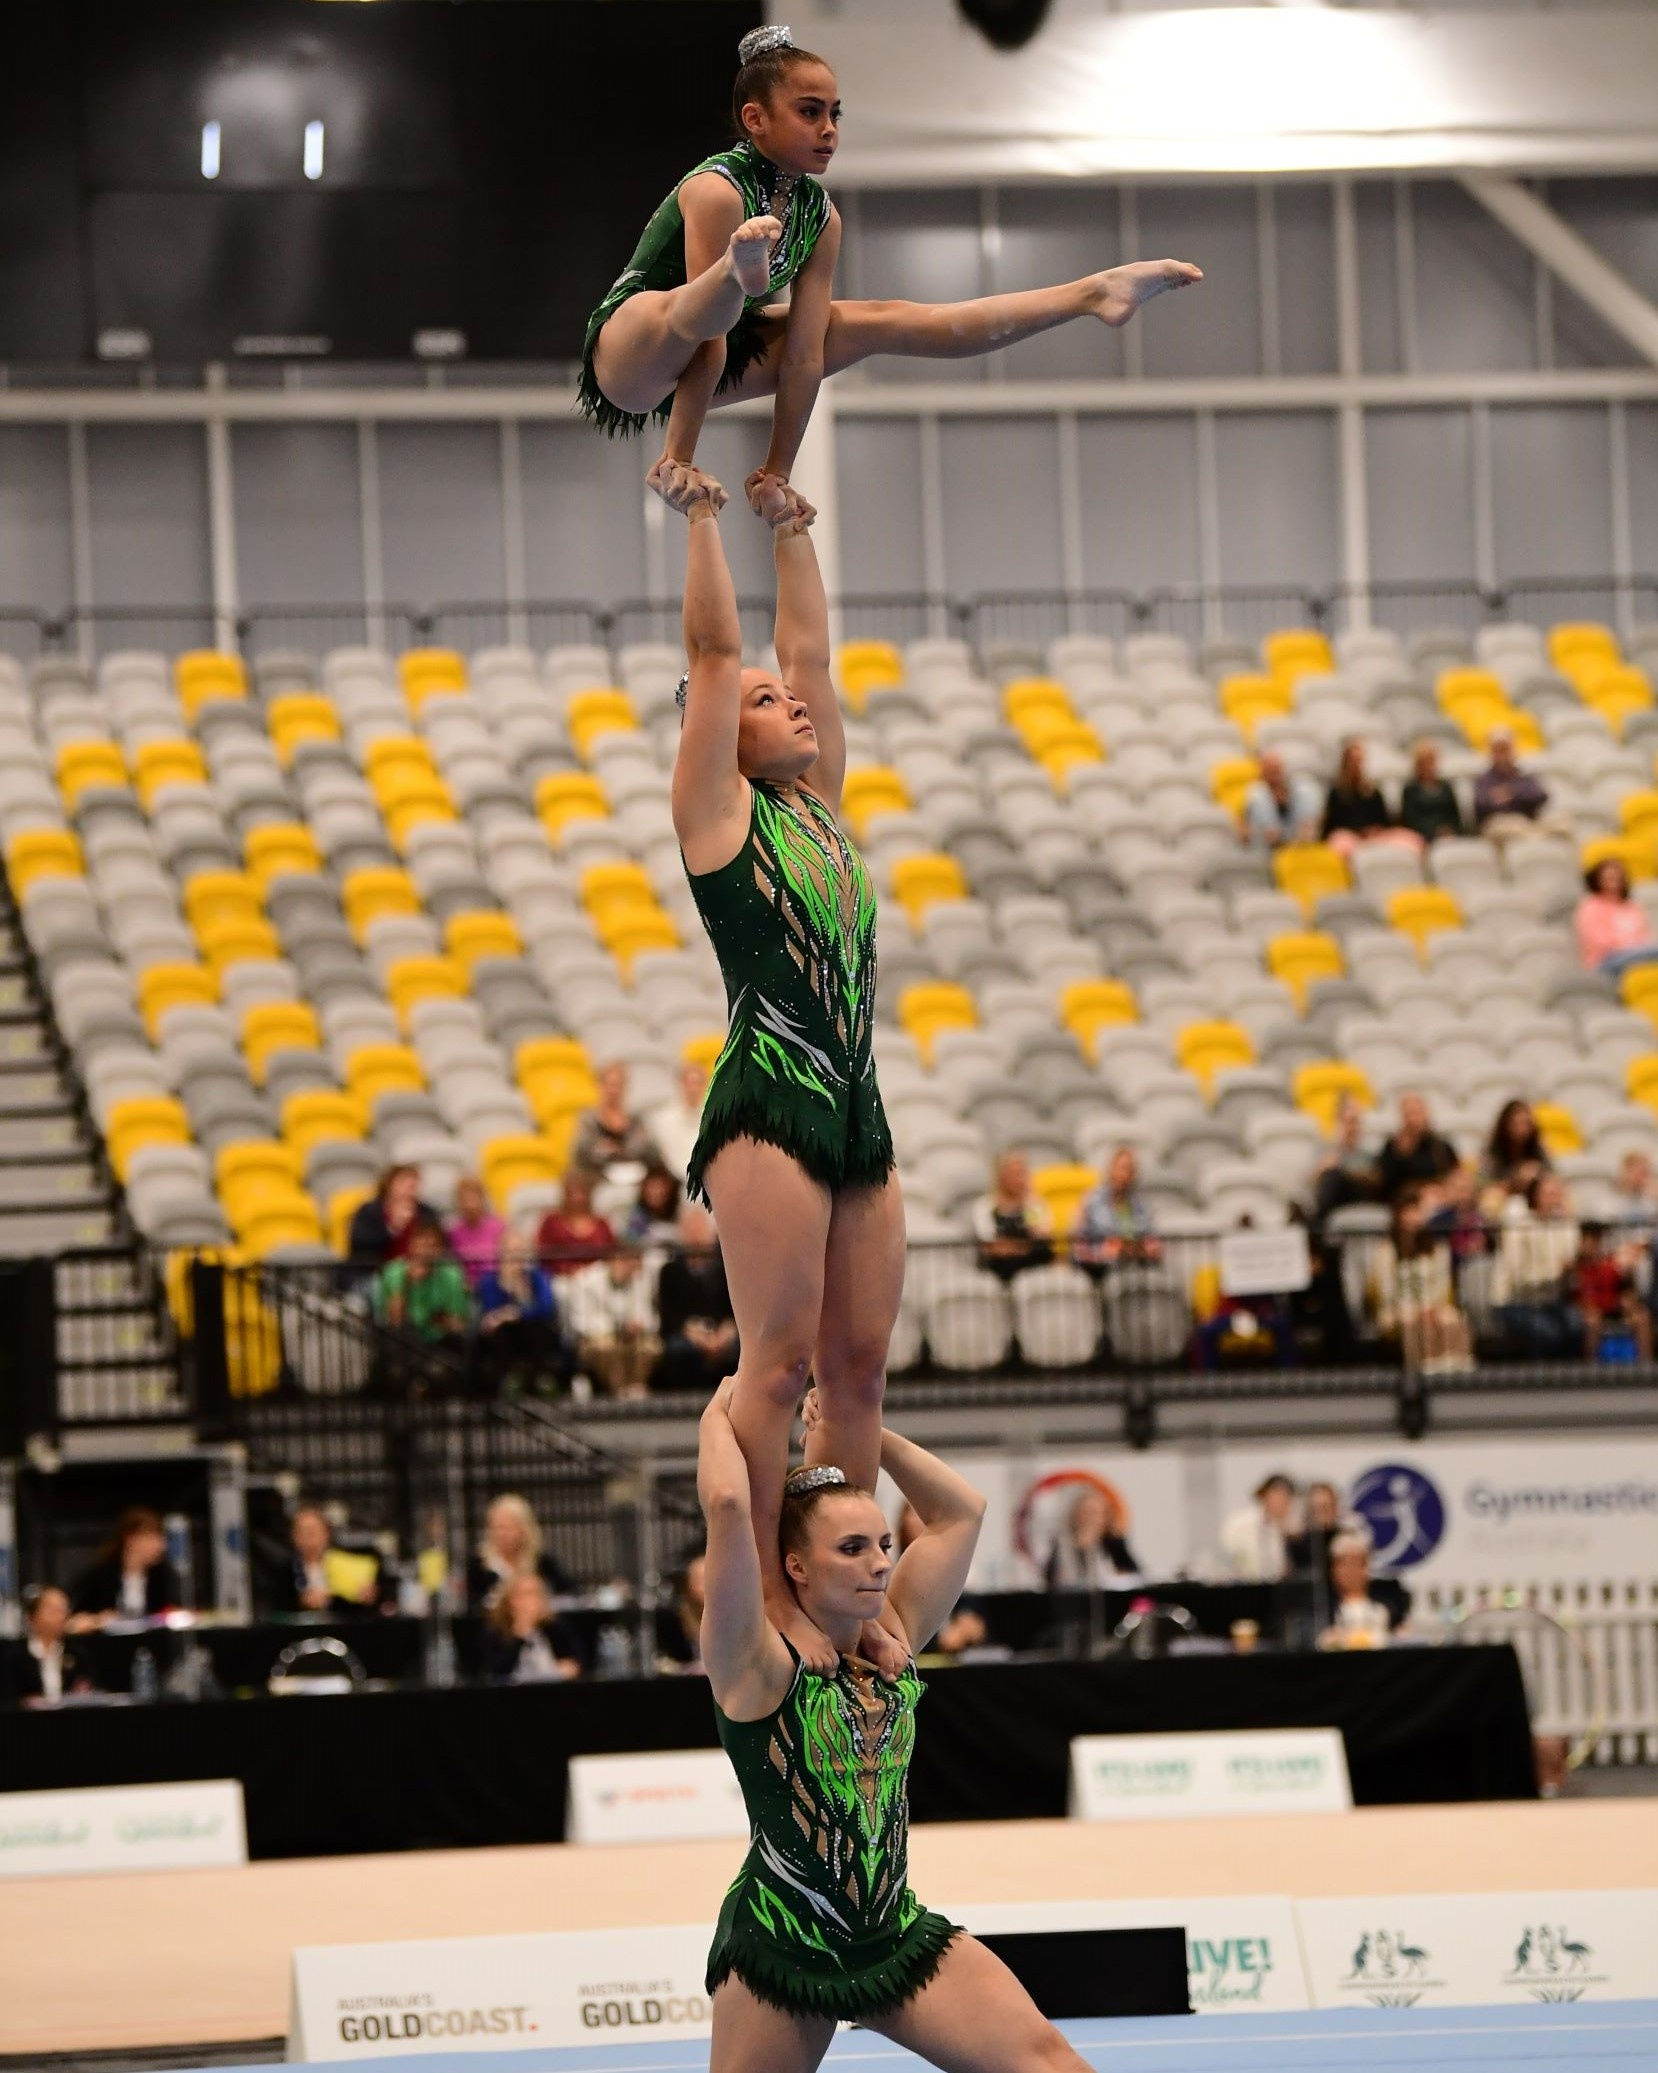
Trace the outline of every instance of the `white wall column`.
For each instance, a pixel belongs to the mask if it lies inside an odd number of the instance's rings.
[[[230,423],[223,415],[210,416],[206,426],[206,452],[211,592],[217,645],[228,652],[236,647],[239,604],[234,502],[234,486]],[[226,386],[224,366],[214,363],[206,369],[206,387],[211,391],[222,391]]]

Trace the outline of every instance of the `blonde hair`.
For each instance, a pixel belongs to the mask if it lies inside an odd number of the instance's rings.
[[[524,1536],[524,1547],[514,1564],[516,1572],[537,1572],[543,1543],[538,1520],[528,1501],[519,1493],[504,1493],[493,1500],[487,1509],[484,1532],[479,1545],[480,1555],[487,1560],[495,1551],[490,1538],[489,1517],[499,1510],[506,1510],[518,1521]]]

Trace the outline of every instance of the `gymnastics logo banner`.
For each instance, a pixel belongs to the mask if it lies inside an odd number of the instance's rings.
[[[1072,1818],[1094,1821],[1349,1811],[1352,1801],[1344,1747],[1339,1731],[1326,1728],[1074,1737],[1070,1745],[1070,1811]]]
[[[751,1829],[735,1773],[723,1749],[571,1757],[568,1766],[566,1840],[575,1844],[631,1843],[726,1837],[747,1839]]]

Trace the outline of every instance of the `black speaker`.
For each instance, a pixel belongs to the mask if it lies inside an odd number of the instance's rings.
[[[958,0],[959,12],[996,48],[1009,51],[1020,49],[1032,39],[1044,24],[1050,10],[1051,0]]]
[[[978,1939],[1014,1972],[1044,2015],[1056,2021],[1094,2017],[1166,2016],[1191,2013],[1184,1927],[1152,1927],[1131,1929],[1085,1929],[984,1935]]]

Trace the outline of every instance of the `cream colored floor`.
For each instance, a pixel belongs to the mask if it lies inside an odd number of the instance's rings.
[[[603,1848],[557,1846],[257,1863],[243,1869],[0,1882],[0,2055],[273,2037],[286,2030],[289,1958],[293,1946],[713,1920],[738,1853],[730,1842]],[[1402,1892],[1650,1887],[1658,1878],[1658,1799],[1365,1809],[1344,1815],[1091,1825],[1060,1823],[925,1825],[912,1834],[912,1879],[925,1900],[942,1908],[967,1901],[1273,1893],[1307,1897]]]

